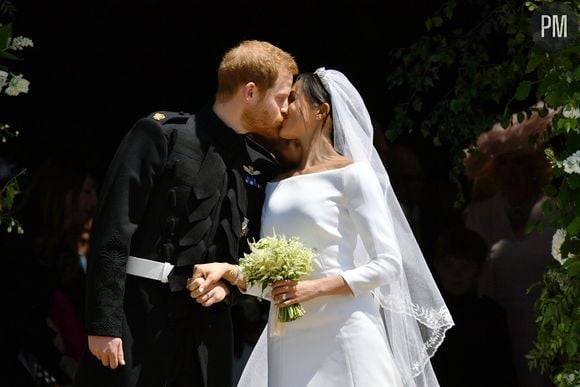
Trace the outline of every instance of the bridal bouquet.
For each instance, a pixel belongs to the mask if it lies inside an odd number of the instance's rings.
[[[316,254],[316,250],[305,247],[296,236],[288,239],[283,236],[275,235],[262,238],[255,242],[249,242],[251,253],[246,253],[239,261],[240,268],[248,285],[261,284],[263,291],[268,285],[280,280],[292,280],[296,281],[312,273],[312,259]],[[293,321],[303,316],[305,311],[299,303],[289,306],[281,307],[278,312],[278,322],[284,322]]]

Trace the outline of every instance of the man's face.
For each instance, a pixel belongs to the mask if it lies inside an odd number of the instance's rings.
[[[255,101],[251,101],[249,105],[245,108],[242,114],[242,124],[252,133],[259,137],[270,138],[278,138],[278,132],[286,118],[288,110],[288,97],[290,93],[292,85],[292,74],[286,70],[280,72],[279,76],[273,87],[258,95]]]

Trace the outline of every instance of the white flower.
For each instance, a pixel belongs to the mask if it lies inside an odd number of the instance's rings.
[[[562,375],[564,380],[571,385],[575,385],[577,384],[573,384],[577,379],[580,374],[580,372],[576,370],[576,371],[565,373]]]
[[[21,93],[27,93],[29,89],[30,82],[28,80],[24,79],[22,74],[14,76],[10,79],[8,86],[5,91],[6,94],[10,96],[15,96]]]
[[[287,239],[283,236],[274,234],[273,236],[266,236],[257,241],[249,243],[251,252],[246,254],[238,261],[247,285],[261,284],[263,290],[270,284],[276,281],[285,279],[298,280],[309,275],[313,271],[312,260],[317,253],[315,249],[307,248],[295,237]],[[302,317],[305,311],[299,303],[279,308],[277,321],[282,322],[292,321]]]
[[[579,150],[574,153],[566,158],[563,162],[564,171],[569,174],[575,173],[580,174],[580,150]]]
[[[7,84],[7,81],[9,74],[5,71],[0,70],[0,91],[1,91],[3,87]]]
[[[562,113],[563,117],[568,118],[580,118],[580,109],[571,105],[566,105],[562,111]]]
[[[566,230],[564,229],[558,229],[554,234],[552,240],[552,247],[551,252],[554,259],[555,259],[563,265],[566,260],[567,259],[563,259],[561,255],[561,247],[566,237]]]
[[[23,36],[18,36],[11,39],[11,40],[9,44],[8,49],[15,50],[21,50],[26,47],[33,47],[33,41],[30,39]]]

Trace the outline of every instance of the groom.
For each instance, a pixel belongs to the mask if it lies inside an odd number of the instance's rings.
[[[266,42],[245,40],[225,54],[218,70],[218,88],[213,105],[205,107],[195,114],[157,112],[137,122],[121,143],[111,164],[104,182],[91,236],[91,249],[87,276],[86,323],[88,347],[80,362],[74,386],[224,387],[232,384],[232,324],[227,301],[230,293],[229,285],[220,282],[213,288],[203,306],[191,298],[185,286],[194,264],[215,261],[236,262],[245,238],[257,236],[263,191],[266,181],[277,173],[277,160],[260,144],[277,145],[270,151],[282,151],[283,144],[277,141],[277,133],[286,116],[293,77],[298,71],[296,63],[290,54]]]

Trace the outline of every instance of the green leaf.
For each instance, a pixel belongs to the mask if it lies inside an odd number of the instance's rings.
[[[421,100],[417,99],[415,99],[412,105],[414,110],[418,112],[421,112],[422,108],[423,105]]]
[[[531,12],[539,8],[538,7],[535,3],[534,3],[531,1],[527,1],[526,0],[525,5],[528,9]]]
[[[577,66],[575,70],[573,76],[575,80],[580,81],[580,66]]]
[[[15,188],[13,184],[11,184],[7,186],[5,191],[2,205],[5,210],[9,210],[12,208],[14,199],[16,192]]]
[[[565,209],[569,207],[571,198],[570,187],[569,189],[568,185],[563,185],[560,190],[557,197],[557,203],[559,208],[561,209]]]
[[[567,273],[571,276],[579,276],[580,274],[580,261],[576,259],[577,260],[570,260],[566,261],[564,266]]]
[[[0,51],[0,58],[8,59],[13,60],[22,60],[21,58],[9,52],[4,51]]]
[[[574,236],[579,234],[580,232],[580,216],[576,216],[572,221],[567,227],[567,233]]]
[[[500,125],[501,123],[502,128],[507,129],[510,124],[511,116],[508,111],[507,108],[504,112],[504,113],[501,118]]]
[[[453,18],[454,10],[456,6],[456,2],[454,1],[447,1],[443,9],[444,15],[450,20]]]
[[[569,175],[566,180],[567,183],[570,188],[575,189],[579,189],[580,187],[580,176],[576,174],[572,174],[574,175]]]
[[[554,208],[554,205],[551,200],[547,200],[542,203],[542,211],[544,214],[548,214],[551,213]]]
[[[442,25],[443,21],[443,20],[441,17],[437,16],[429,18],[428,18],[425,23],[425,24],[427,31],[429,31],[434,27],[438,27]]]
[[[12,37],[12,25],[10,22],[9,24],[2,26],[0,26],[0,51],[5,51],[8,47],[9,42]]]
[[[450,101],[450,109],[452,112],[457,113],[457,114],[461,112],[463,108],[463,104],[461,100],[458,99],[454,99]]]
[[[445,52],[441,54],[441,62],[447,64],[453,64],[454,60],[453,55],[449,52]]]
[[[539,99],[544,99],[546,93],[549,88],[556,83],[559,82],[559,76],[557,71],[552,71],[542,79],[537,89],[536,96]]]
[[[525,100],[528,97],[531,90],[532,83],[531,82],[526,80],[521,82],[520,83],[517,88],[514,96],[516,100],[521,101]]]
[[[534,71],[544,60],[545,59],[543,56],[539,55],[534,55],[528,62],[526,68],[525,73],[530,73]]]

